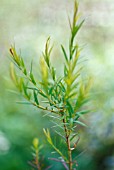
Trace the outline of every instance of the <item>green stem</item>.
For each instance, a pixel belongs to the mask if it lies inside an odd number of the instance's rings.
[[[72,159],[72,153],[70,145],[70,142],[69,135],[70,137],[69,130],[67,129],[65,117],[64,120],[63,118],[64,128],[66,140],[68,151],[68,158],[69,162],[68,160],[69,168],[69,170],[73,170],[72,167],[73,166]]]

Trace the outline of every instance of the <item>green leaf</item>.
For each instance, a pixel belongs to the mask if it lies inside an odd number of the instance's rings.
[[[67,99],[74,98],[76,97],[77,93],[78,92],[72,92],[72,93],[68,95]]]
[[[62,44],[61,46],[62,50],[66,61],[68,62],[68,58],[65,50]]]
[[[71,90],[76,90],[79,86],[79,82],[77,82],[73,84],[71,88],[73,89]]]
[[[53,80],[55,81],[55,77],[56,79],[55,74],[55,69],[56,68],[52,67],[51,72]]]
[[[27,75],[27,71],[25,67],[24,69],[23,72],[26,76]]]
[[[27,84],[26,86],[23,80],[22,81],[22,85],[25,97],[29,100],[30,100],[30,94],[28,94],[27,89]]]
[[[36,85],[36,84],[33,73],[32,72],[32,66],[33,62],[31,62],[31,66],[30,73],[30,77],[33,84]]]
[[[11,63],[10,66],[10,75],[15,85],[18,86],[18,78],[15,71],[13,63]]]
[[[77,17],[78,9],[78,4],[77,0],[75,0],[74,3],[74,9],[73,22],[72,26],[74,27],[77,21]]]
[[[65,92],[66,91],[65,87],[61,81],[60,84],[61,85],[59,85],[62,91]]]
[[[50,67],[50,58],[51,52],[53,48],[53,46],[49,48],[50,44],[50,38],[49,36],[46,42],[45,49],[45,53],[43,53],[44,59],[48,67],[49,69]]]
[[[48,94],[51,95],[54,88],[54,87],[53,85],[50,89],[49,87],[49,91]]]
[[[70,118],[70,126],[72,127],[74,122],[73,118]]]
[[[12,53],[12,57],[16,64],[19,66],[21,65],[20,60],[21,60],[16,51],[15,47],[11,47],[10,50],[11,55]]]
[[[45,61],[48,67],[50,68],[50,65],[49,56],[45,54],[43,54],[44,58]]]
[[[66,77],[68,74],[68,70],[66,65],[64,65],[64,76]]]
[[[45,98],[49,98],[45,95],[47,94],[45,94],[39,90],[38,89],[38,93]]]
[[[27,88],[22,80],[23,89],[26,96],[28,95],[27,92]]]
[[[78,137],[78,133],[75,133],[75,135],[74,133],[70,139],[71,142],[77,135]]]
[[[86,114],[90,112],[90,110],[83,110],[76,113],[77,114],[82,115]]]
[[[17,104],[25,104],[32,105],[32,103],[25,101],[16,101]]]
[[[20,78],[19,87],[19,91],[22,92],[23,88],[23,78]]]
[[[80,121],[77,120],[73,122],[75,122],[75,123],[80,125],[83,126],[87,127],[87,125]]]
[[[68,100],[66,101],[68,108],[70,119],[72,116],[72,115],[74,112],[73,108],[69,101]]]
[[[34,96],[34,100],[37,105],[39,105],[39,101],[38,100],[36,91],[34,90],[33,92]]]
[[[85,97],[87,98],[83,99],[81,104],[84,105],[85,104],[90,100],[89,97]]]
[[[76,74],[72,76],[72,78],[71,85],[74,81],[75,82],[76,79],[80,76],[80,72],[76,73],[74,73]]]
[[[72,33],[73,35],[72,39],[73,38],[74,38],[80,29],[83,24],[85,20],[81,20],[83,21],[78,25],[75,26]]]
[[[72,72],[73,72],[75,68],[80,54],[80,49],[79,51],[77,46],[76,48],[76,53],[74,57],[74,60],[72,66]]]
[[[20,63],[23,68],[25,68],[24,60],[21,58],[20,59]]]
[[[77,120],[83,115],[89,113],[91,111],[89,110],[85,110],[81,111],[77,111],[76,114],[76,115],[74,119]]]
[[[30,77],[33,84],[36,85],[36,82],[32,73],[30,73]]]

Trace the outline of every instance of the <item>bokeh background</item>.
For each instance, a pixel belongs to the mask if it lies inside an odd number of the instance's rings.
[[[36,73],[39,73],[39,65],[37,65],[39,59],[44,49],[44,44],[46,39],[50,35],[55,47],[54,48],[52,60],[61,71],[63,60],[60,48],[60,44],[65,44],[66,48],[68,47],[69,29],[67,14],[68,15],[72,16],[73,0],[15,0],[0,0],[0,170],[27,170],[31,169],[27,162],[32,159],[31,150],[32,141],[36,137],[38,137],[41,143],[45,143],[45,145],[42,151],[42,155],[45,157],[44,161],[47,166],[53,162],[45,158],[51,157],[51,148],[46,144],[45,139],[42,129],[44,127],[50,127],[51,123],[48,118],[42,117],[42,112],[31,106],[22,105],[16,104],[16,101],[20,101],[24,99],[18,93],[14,93],[11,91],[16,90],[10,78],[9,69],[10,62],[9,55],[9,50],[10,46],[15,44],[16,49],[21,52],[21,54],[29,67],[31,61],[33,58]],[[85,23],[80,33],[77,38],[77,40],[84,48],[81,56],[85,59],[83,63],[86,73],[92,77],[93,77],[93,81],[91,93],[92,95],[92,106],[95,110],[85,118],[85,120],[89,127],[81,130],[81,140],[78,148],[75,154],[79,165],[78,170],[114,170],[114,77],[113,79],[114,71],[114,0],[81,0],[79,3],[82,16],[86,19]],[[61,170],[63,169],[60,164],[54,164],[51,169],[56,170]]]

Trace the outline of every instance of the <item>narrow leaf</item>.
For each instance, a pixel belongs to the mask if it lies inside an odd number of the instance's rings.
[[[80,125],[83,126],[87,127],[87,125],[82,122],[81,122],[77,120],[78,121],[74,121],[75,123]]]
[[[63,46],[61,45],[62,50],[65,58],[68,63],[68,58],[65,50]]]
[[[38,100],[36,91],[34,90],[33,92],[34,96],[34,100],[37,105],[39,105],[39,101]]]

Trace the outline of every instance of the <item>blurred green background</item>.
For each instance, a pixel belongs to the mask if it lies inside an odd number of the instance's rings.
[[[60,44],[64,44],[68,48],[69,29],[67,14],[68,15],[72,16],[73,0],[31,0],[0,0],[0,170],[27,170],[31,169],[27,162],[32,159],[31,152],[31,147],[33,138],[38,137],[41,143],[46,143],[45,140],[42,129],[44,127],[50,127],[51,123],[48,118],[42,117],[42,112],[31,106],[22,105],[16,104],[16,101],[20,101],[24,99],[18,94],[12,93],[11,90],[16,90],[10,79],[9,68],[10,63],[8,50],[12,44],[18,49],[29,67],[31,59],[33,59],[36,73],[38,73],[39,67],[37,64],[44,48],[45,39],[50,35],[54,43],[53,62],[61,71],[63,60],[60,48]],[[81,136],[81,140],[78,148],[74,154],[76,156],[79,165],[78,170],[114,170],[114,92],[114,80],[113,76],[114,72],[114,0],[91,0],[93,1],[83,0],[79,2],[82,16],[86,19],[86,21],[79,35],[77,40],[84,48],[82,54],[82,58],[84,58],[85,62],[83,62],[87,74],[93,77],[93,83],[91,92],[92,94],[92,100],[91,104],[95,111],[87,116],[85,120],[89,126],[87,129],[82,129]],[[42,150],[42,153],[45,158],[45,165],[49,165],[53,163],[45,157],[51,157],[51,148],[46,144]],[[56,170],[62,170],[61,164],[54,164],[51,169]]]

